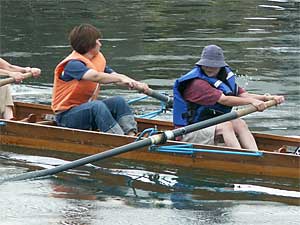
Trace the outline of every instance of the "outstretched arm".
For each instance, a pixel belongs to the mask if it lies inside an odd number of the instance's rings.
[[[23,73],[31,72],[35,78],[41,74],[41,70],[39,68],[23,67],[18,66],[14,65],[11,64],[1,58],[0,59],[0,73],[1,75],[13,77],[16,81],[16,82],[20,82],[23,78],[24,80]]]
[[[237,96],[226,96],[223,93],[217,102],[223,105],[232,106],[237,106],[251,104],[256,107],[258,111],[262,111],[266,109],[266,104],[265,106],[264,101],[250,97],[249,95],[249,97],[243,96],[245,97]]]
[[[99,72],[95,71],[97,70],[89,69],[82,77],[82,79],[97,82],[104,84],[109,84],[113,83],[120,86],[124,86],[129,88],[130,89],[135,89],[146,93],[149,89],[148,85],[144,83],[135,80],[123,74],[120,74],[115,72],[108,74],[109,73]]]
[[[278,103],[276,104],[280,104],[284,102],[285,100],[284,96],[278,95],[273,95],[267,94],[263,95],[253,94],[246,92],[243,93],[239,95],[239,96],[243,98],[251,98],[263,101],[267,101],[275,99],[274,100]]]

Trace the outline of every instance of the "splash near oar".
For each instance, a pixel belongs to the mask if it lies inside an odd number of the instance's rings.
[[[167,140],[172,140],[179,136],[212,126],[218,124],[252,113],[258,110],[252,105],[243,109],[235,111],[204,121],[203,121],[190,125],[172,130],[169,130],[162,133],[151,136],[142,140],[118,147],[104,152],[100,153],[76,160],[72,162],[49,169],[37,171],[30,172],[19,175],[2,180],[2,182],[11,181],[15,181],[35,178],[52,175],[57,173],[81,166],[90,163],[111,157],[128,152],[148,146],[155,144],[163,144],[167,142]],[[277,104],[275,100],[270,100],[272,101],[265,102],[267,108],[273,106]]]
[[[0,80],[0,87],[8,84],[14,83],[16,81],[15,78],[11,77],[3,79]],[[25,79],[32,77],[34,75],[30,72],[26,73],[25,73],[22,75],[24,80]]]

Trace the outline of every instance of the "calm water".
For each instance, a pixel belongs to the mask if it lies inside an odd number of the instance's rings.
[[[280,94],[285,95],[287,103],[264,112],[250,115],[245,118],[252,130],[285,135],[300,135],[299,91],[300,75],[299,0],[216,1],[132,0],[90,1],[70,0],[0,0],[0,56],[15,64],[36,66],[42,68],[43,74],[40,79],[31,79],[13,87],[14,97],[20,101],[50,103],[54,66],[70,52],[66,34],[78,23],[90,23],[102,30],[104,37],[102,50],[106,57],[109,65],[116,70],[148,83],[154,89],[172,94],[172,85],[175,79],[189,70],[198,59],[203,46],[210,44],[217,44],[223,47],[227,63],[237,71],[239,84],[250,92]],[[299,182],[295,181],[266,178],[244,177],[206,171],[192,171],[181,168],[170,168],[124,161],[107,160],[96,167],[85,167],[50,178],[27,182],[8,183],[0,185],[0,224],[299,224],[299,198],[277,196],[273,194],[234,191],[231,187],[236,183],[248,184],[293,191],[299,190]],[[8,148],[1,145],[0,166],[0,175],[18,174],[26,171],[48,167],[62,163],[60,160],[72,160],[76,156],[60,155],[44,155],[51,158],[32,157],[35,153],[25,149]],[[130,91],[117,89],[111,86],[103,87],[103,97],[121,93],[128,100],[140,95]],[[154,100],[150,99],[137,106],[138,110],[149,111],[159,106]],[[161,116],[162,119],[171,119],[171,112]]]

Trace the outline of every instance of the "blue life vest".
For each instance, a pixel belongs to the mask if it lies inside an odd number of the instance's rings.
[[[191,124],[217,116],[231,111],[232,107],[227,106],[217,103],[214,105],[207,106],[189,102],[185,100],[182,96],[186,84],[193,79],[198,78],[206,81],[212,86],[222,91],[224,95],[228,95],[237,96],[238,92],[238,88],[235,81],[235,75],[228,66],[224,67],[226,74],[226,82],[223,82],[217,78],[209,77],[203,73],[200,66],[195,66],[191,71],[176,80],[173,91],[174,96],[173,113],[173,122],[175,126],[185,126]]]

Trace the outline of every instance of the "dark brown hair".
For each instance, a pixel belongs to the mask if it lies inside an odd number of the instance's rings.
[[[85,54],[86,53],[90,50],[95,47],[96,43],[96,40],[102,37],[101,32],[95,27],[89,24],[82,24],[78,26],[75,26],[69,34],[69,40],[71,45],[74,50],[81,54]]]

